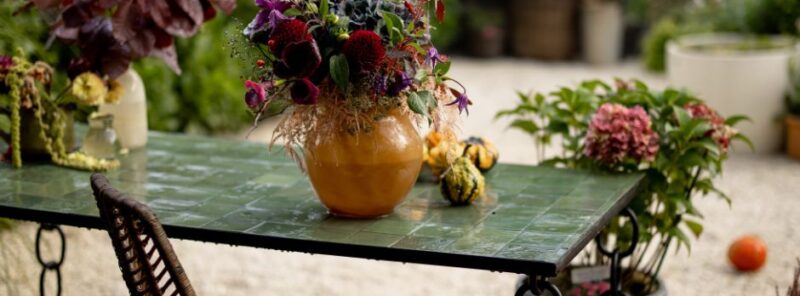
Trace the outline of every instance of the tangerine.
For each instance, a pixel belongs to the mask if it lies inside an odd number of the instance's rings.
[[[767,258],[767,246],[760,238],[753,236],[743,236],[736,240],[730,247],[728,251],[728,257],[730,261],[737,270],[744,272],[758,271],[765,263]]]

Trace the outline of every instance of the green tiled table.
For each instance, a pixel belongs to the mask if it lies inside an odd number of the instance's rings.
[[[169,236],[175,238],[294,251],[490,270],[551,277],[565,267],[634,196],[642,175],[603,175],[577,171],[528,166],[500,164],[486,175],[487,194],[470,207],[452,207],[442,198],[435,184],[419,182],[404,202],[390,216],[373,220],[351,220],[332,217],[315,197],[308,180],[280,150],[271,153],[261,144],[152,132],[146,150],[135,151],[123,159],[122,169],[107,174],[113,186],[147,204],[156,212]],[[95,228],[102,227],[89,184],[89,173],[40,164],[26,164],[22,170],[14,170],[7,164],[0,164],[0,216],[43,223]]]

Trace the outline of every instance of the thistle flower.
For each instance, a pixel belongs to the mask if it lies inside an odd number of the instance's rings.
[[[351,33],[350,38],[343,44],[342,51],[347,59],[351,69],[355,69],[355,73],[364,72],[369,72],[375,70],[384,60],[386,53],[380,37],[375,32],[366,30],[358,30]]]
[[[98,75],[91,72],[86,72],[79,75],[74,79],[71,89],[71,94],[78,103],[91,106],[96,106],[104,103],[108,90],[103,80]]]
[[[258,13],[245,29],[243,34],[250,36],[256,32],[267,29],[276,28],[281,21],[291,19],[282,14],[283,12],[292,7],[292,3],[287,1],[279,0],[256,0],[255,4],[261,9]],[[265,24],[269,24],[269,27],[264,27]]]
[[[259,108],[260,104],[266,101],[266,90],[263,84],[254,82],[250,80],[246,80],[244,85],[248,90],[245,96],[245,101],[249,108],[254,110]]]
[[[684,106],[684,107],[690,114],[693,118],[697,118],[705,120],[711,125],[712,129],[706,132],[705,136],[711,138],[719,147],[722,152],[725,153],[729,150],[731,139],[738,134],[738,131],[725,123],[725,119],[714,110],[702,103],[691,103]]]
[[[642,107],[636,106],[629,108],[619,104],[605,103],[598,110],[589,124],[589,130],[585,140],[584,154],[606,164],[613,164],[621,162],[627,157],[637,161],[653,161],[659,149],[658,134],[652,130],[650,118]]]
[[[295,81],[291,87],[290,91],[293,102],[297,104],[308,105],[316,104],[319,96],[320,92],[319,88],[315,85],[308,79],[305,78]]]
[[[283,57],[283,50],[290,44],[302,41],[309,41],[313,40],[312,36],[308,33],[308,29],[305,22],[296,19],[280,23],[274,30],[267,43],[272,53],[279,57]]]
[[[468,116],[469,114],[468,105],[472,104],[471,103],[471,102],[467,96],[466,93],[461,93],[454,90],[450,90],[457,96],[455,100],[447,104],[448,106],[452,105],[456,105],[459,109],[459,113],[466,112]]]

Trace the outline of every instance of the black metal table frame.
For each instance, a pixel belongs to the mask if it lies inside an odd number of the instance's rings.
[[[41,222],[36,234],[35,248],[37,259],[42,268],[39,285],[40,289],[40,295],[46,295],[45,282],[48,271],[54,272],[56,277],[56,295],[61,295],[61,275],[60,268],[64,262],[66,251],[66,239],[62,230],[58,224]],[[601,254],[611,259],[610,270],[610,290],[603,294],[603,296],[609,295],[613,296],[624,295],[620,290],[620,278],[621,270],[620,261],[634,252],[639,235],[638,223],[634,212],[630,208],[626,208],[619,214],[629,218],[632,224],[633,233],[632,238],[632,243],[629,248],[623,251],[616,248],[610,251],[605,248],[600,235],[595,236],[596,246]],[[529,292],[535,295],[541,295],[545,291],[553,295],[562,295],[559,289],[549,281],[547,276],[535,274],[526,274],[524,279],[518,285],[515,296],[522,296]],[[41,254],[41,237],[44,232],[55,232],[59,235],[60,245],[60,254],[58,260],[46,261]],[[169,233],[180,233],[179,238],[201,241],[208,241],[206,234],[192,233],[191,228],[173,227],[165,226],[165,230]],[[93,219],[82,219],[83,221],[63,224],[75,226],[98,229],[104,229]],[[11,218],[23,220],[37,221],[33,215],[35,211],[26,214],[24,211]],[[277,245],[272,249],[298,251],[297,246],[283,246]],[[308,250],[298,250],[313,253],[327,253],[309,248]],[[472,267],[465,264],[448,264],[448,266]],[[347,247],[356,254],[362,250],[352,250],[353,246]],[[253,244],[242,241],[242,245],[251,245]],[[75,216],[61,218],[75,219]],[[420,251],[418,255],[426,255]],[[56,217],[52,220],[62,220]],[[220,232],[221,236],[227,232]],[[388,259],[386,258],[374,258],[378,259]],[[414,253],[414,250],[407,250]],[[341,252],[335,253],[341,255]]]

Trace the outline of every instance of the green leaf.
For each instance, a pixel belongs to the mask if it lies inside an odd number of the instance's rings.
[[[739,122],[744,121],[752,122],[752,121],[748,116],[742,115],[735,115],[730,117],[729,117],[725,120],[725,124],[730,126],[734,126],[738,124]]]
[[[540,127],[535,123],[533,121],[521,119],[517,119],[512,122],[509,127],[519,129],[530,134],[535,134],[540,131]]]
[[[425,90],[424,91],[420,91],[416,93],[428,109],[437,107],[438,104],[431,91]]]
[[[285,16],[290,17],[296,17],[302,15],[302,12],[299,10],[295,8],[290,8],[283,12],[283,13]]]
[[[700,155],[697,153],[690,153],[692,152],[685,154],[679,158],[678,163],[680,166],[685,167],[693,167],[697,166],[701,167],[705,167],[707,163],[705,159]]]
[[[420,115],[427,117],[428,113],[427,103],[422,99],[418,93],[409,93],[407,97],[407,103],[410,109],[414,112]]]
[[[699,238],[702,233],[704,229],[704,227],[699,223],[694,221],[688,220],[683,220],[689,230],[693,233],[695,237]]]
[[[415,79],[417,82],[421,82],[427,79],[428,78],[428,74],[427,72],[419,69],[415,75]]]
[[[403,30],[404,24],[402,19],[397,15],[389,12],[383,11],[382,13],[384,22],[385,22],[387,30],[389,33],[391,42],[393,45],[396,44],[402,40],[403,34]]]
[[[349,84],[349,79],[350,75],[349,66],[346,58],[343,54],[339,54],[331,57],[330,62],[330,69],[331,77],[334,81],[338,88],[343,91],[347,91]]]
[[[11,123],[10,118],[5,114],[0,114],[0,131],[2,131],[6,133],[10,133]]]
[[[751,140],[747,137],[742,134],[737,134],[731,138],[734,140],[737,140],[745,143],[750,148],[751,152],[755,152],[755,147]]]
[[[679,107],[675,107],[674,109],[675,115],[678,121],[679,126],[683,127],[684,126],[689,124],[692,120],[692,118],[690,114],[684,109]]]
[[[440,77],[444,76],[448,73],[451,66],[451,62],[447,61],[449,62],[444,62],[436,64],[434,71],[435,76]]]
[[[329,13],[329,4],[328,0],[321,0],[320,5],[320,19],[324,21]]]

